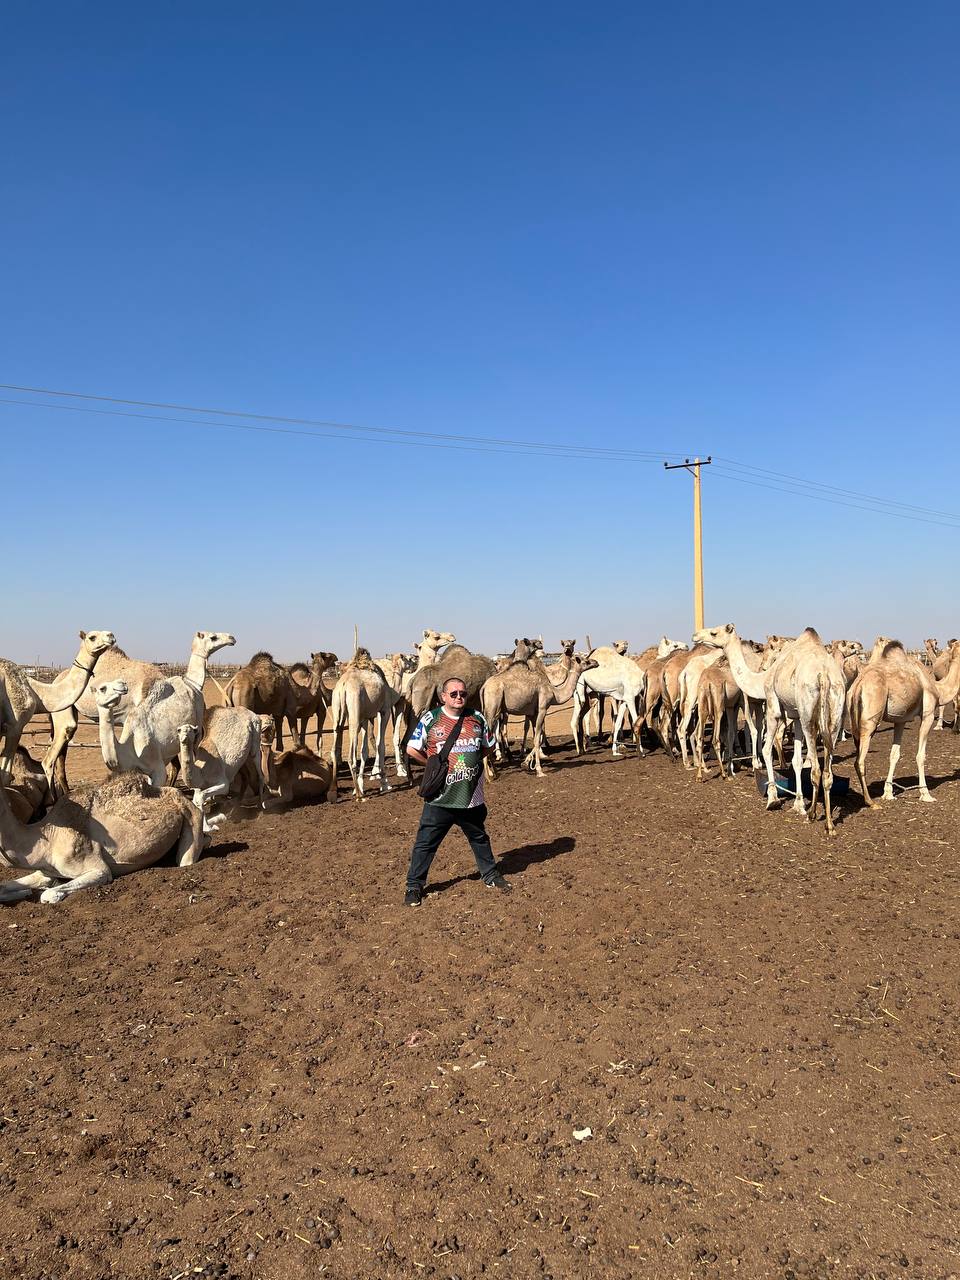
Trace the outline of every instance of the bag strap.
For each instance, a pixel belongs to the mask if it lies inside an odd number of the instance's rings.
[[[453,746],[459,736],[462,725],[466,715],[466,708],[464,708],[455,724],[454,728],[446,740],[443,747],[437,756],[443,764],[446,764]]]

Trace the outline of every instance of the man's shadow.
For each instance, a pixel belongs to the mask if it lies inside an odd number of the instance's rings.
[[[524,845],[503,854],[498,860],[499,870],[508,875],[518,875],[523,873],[528,867],[537,863],[544,862],[573,850],[577,844],[573,836],[560,836],[549,842]],[[441,892],[463,881],[479,879],[479,874],[476,871],[427,885],[426,893]]]

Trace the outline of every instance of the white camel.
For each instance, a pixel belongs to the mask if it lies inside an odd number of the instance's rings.
[[[51,683],[42,682],[30,676],[16,664],[6,659],[0,659],[0,734],[3,740],[3,750],[0,756],[0,784],[9,781],[14,759],[25,725],[38,711],[45,710],[51,714],[68,709],[81,697],[90,679],[100,654],[115,643],[112,631],[80,631],[81,645],[71,668]],[[48,782],[52,775],[47,771]]]
[[[209,655],[236,642],[234,636],[228,633],[199,631],[193,639],[190,659],[184,675],[172,677],[153,685],[141,703],[129,709],[115,748],[116,765],[107,765],[123,771],[138,770],[146,775],[157,788],[163,786],[166,779],[166,764],[177,756],[179,749],[178,727],[183,723],[202,724],[204,709],[203,688]]]
[[[763,755],[767,773],[767,809],[780,803],[773,767],[774,738],[782,722],[789,721],[794,727],[793,765],[796,789],[793,809],[813,821],[816,815],[819,783],[823,788],[827,834],[834,835],[830,790],[833,782],[832,759],[842,726],[846,686],[841,668],[813,628],[807,628],[796,640],[786,644],[767,671],[753,672],[747,665],[741,642],[732,623],[723,627],[705,628],[695,633],[694,642],[721,648],[726,654],[735,681],[747,697],[764,699],[766,707]],[[810,762],[813,796],[809,812],[803,799],[802,780],[804,745]],[[816,750],[818,735],[822,744],[823,764],[821,769]]]
[[[630,658],[618,652],[612,647],[600,647],[591,651],[590,656],[598,665],[594,668],[583,672],[578,680],[573,699],[574,706],[571,725],[577,755],[582,752],[581,730],[589,693],[611,695],[617,699],[619,704],[613,732],[612,751],[613,756],[621,756],[619,737],[624,716],[629,711],[635,730],[639,754],[644,754],[639,735],[639,724],[644,712],[644,698],[646,686],[646,673]]]
[[[391,790],[386,778],[384,763],[386,725],[394,700],[394,694],[381,671],[375,666],[367,650],[360,648],[344,669],[331,695],[333,742],[331,750],[331,774],[329,796],[333,802],[337,797],[337,775],[340,762],[343,730],[348,727],[348,761],[356,799],[364,797],[364,773],[366,765],[365,739],[367,726],[376,719],[378,726],[375,771],[380,780],[380,792]],[[398,775],[406,777],[406,770],[400,773],[399,738],[396,734],[395,751],[397,755]]]
[[[263,716],[241,707],[215,707],[208,714],[201,739],[199,726],[188,724],[177,726],[181,774],[185,783],[194,790],[193,801],[204,812],[215,798],[229,794],[231,786],[242,769],[252,770],[257,781],[256,790],[260,806],[265,808],[265,780],[261,762],[261,741],[265,723],[274,727],[271,716]]]

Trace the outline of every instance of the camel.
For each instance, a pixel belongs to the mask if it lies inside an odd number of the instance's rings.
[[[163,670],[154,663],[132,659],[114,643],[99,655],[96,665],[96,682],[117,681],[124,683],[127,691],[119,700],[114,710],[114,718],[121,723],[129,708],[140,703],[151,687],[166,679]],[[43,761],[44,770],[51,779],[54,795],[64,794],[69,791],[66,763],[69,746],[76,732],[80,718],[93,723],[98,721],[98,708],[89,685],[73,706],[52,714],[52,739]],[[54,685],[66,679],[71,673],[69,669],[55,678]]]
[[[945,650],[931,654],[928,647],[927,651],[931,658],[930,669],[934,678],[938,680],[944,680],[949,669],[951,654],[951,647],[956,643],[956,639],[950,639]],[[944,713],[949,703],[940,702],[938,709],[934,730],[939,731],[944,729]],[[955,732],[960,732],[960,710],[955,705],[954,710],[953,728]],[[926,640],[925,644],[929,646],[932,642]],[[934,646],[937,641],[933,641]]]
[[[534,769],[538,777],[543,777],[542,760],[542,731],[548,708],[566,703],[573,695],[582,674],[598,667],[598,662],[592,658],[573,656],[563,684],[557,685],[550,681],[544,668],[539,669],[523,661],[516,662],[504,671],[494,674],[484,684],[481,691],[482,710],[488,725],[493,726],[499,723],[501,715],[512,714],[535,718],[531,751],[524,761],[524,765]]]
[[[793,765],[796,789],[793,809],[812,822],[816,816],[819,786],[822,780],[826,828],[829,835],[835,834],[830,793],[833,781],[832,758],[842,725],[845,686],[841,669],[814,629],[807,627],[795,641],[785,644],[767,671],[753,672],[748,665],[742,645],[733,623],[723,627],[705,628],[694,633],[695,643],[723,649],[736,682],[747,698],[764,699],[766,706],[763,756],[767,774],[767,809],[780,803],[773,768],[774,737],[781,722],[788,719],[794,727]],[[813,796],[809,812],[803,799],[802,778],[804,744],[810,761]],[[818,734],[822,744],[823,764],[818,761],[816,747]]]
[[[271,654],[261,650],[254,654],[248,663],[233,676],[224,689],[226,706],[244,707],[258,714],[273,716],[278,749],[283,749],[283,723],[285,718],[295,745],[303,742],[309,720],[317,715],[317,746],[321,746],[323,725],[329,700],[329,691],[323,680],[324,673],[337,663],[337,655],[326,651],[312,653],[309,667],[301,661],[286,667],[276,662]]]
[[[475,703],[482,685],[496,670],[494,661],[485,655],[473,654],[460,644],[450,644],[437,662],[419,669],[413,674],[407,695],[413,725],[433,706],[438,702],[438,691],[445,680],[454,677],[461,679],[466,684],[468,705]],[[532,647],[524,656],[529,657],[533,652]]]
[[[228,794],[234,780],[244,767],[249,765],[259,777],[257,793],[260,806],[265,808],[264,797],[265,781],[261,765],[261,737],[264,721],[269,719],[243,708],[215,707],[207,715],[201,741],[199,728],[192,724],[181,724],[177,730],[181,771],[185,784],[194,790],[193,803],[204,812],[214,799]]]
[[[32,821],[53,803],[53,796],[41,763],[35,760],[23,746],[19,746],[13,760],[11,776],[5,787],[9,806],[15,818],[24,823]]]
[[[365,648],[357,648],[352,660],[344,668],[331,696],[331,709],[333,720],[333,743],[331,751],[331,776],[327,796],[335,803],[338,793],[337,775],[341,757],[341,745],[344,728],[348,728],[348,762],[353,782],[354,797],[358,800],[364,799],[364,771],[366,763],[365,746],[367,725],[379,717],[375,768],[380,779],[380,792],[392,790],[386,778],[384,763],[386,723],[395,699],[395,694]],[[394,744],[398,776],[407,776],[401,759],[399,739]]]
[[[894,731],[888,770],[883,792],[883,800],[894,799],[894,773],[899,759],[904,728],[913,719],[920,718],[916,760],[920,798],[923,802],[933,802],[925,779],[925,757],[927,743],[938,705],[955,699],[960,691],[960,643],[954,640],[948,653],[950,660],[947,672],[942,680],[937,680],[930,669],[909,658],[899,641],[879,636],[867,663],[853,683],[847,695],[847,707],[853,736],[857,744],[856,769],[865,805],[871,809],[879,807],[870,797],[865,778],[866,759],[872,737],[881,721],[893,723]]]
[[[191,656],[184,675],[172,677],[153,685],[141,703],[128,709],[119,738],[111,749],[101,732],[101,744],[107,766],[124,772],[135,769],[144,773],[157,788],[163,787],[166,777],[166,765],[179,754],[178,726],[185,723],[202,724],[204,709],[203,689],[208,657],[220,649],[235,644],[235,638],[228,633],[196,632],[191,647]],[[108,725],[109,737],[113,743],[112,715]],[[107,759],[108,750],[113,759]]]
[[[713,730],[712,738],[713,748],[719,764],[721,777],[732,778],[735,773],[735,760],[738,714],[743,702],[743,694],[734,679],[726,658],[721,655],[720,661],[703,668],[697,686],[697,723],[692,740],[698,781],[705,780],[705,754],[704,741],[707,722],[712,722]],[[726,739],[724,751],[721,735]]]
[[[3,750],[0,756],[0,785],[11,777],[13,760],[26,724],[40,709],[52,713],[63,711],[72,706],[83,694],[101,654],[115,642],[112,631],[80,631],[81,645],[70,669],[52,683],[44,683],[30,676],[14,663],[6,659],[0,659],[0,735],[3,739]]]
[[[60,797],[42,820],[27,826],[17,820],[11,811],[5,791],[0,786],[0,859],[8,865],[24,869],[28,873],[0,884],[0,903],[25,899],[39,888],[41,903],[56,904],[77,891],[107,884],[117,876],[133,872],[157,862],[175,845],[178,866],[190,865],[199,858],[204,841],[204,822],[200,811],[174,787],[154,788],[142,774],[129,772],[93,788],[79,788],[70,796]]]
[[[287,804],[293,800],[295,785],[301,778],[309,776],[318,779],[325,795],[329,789],[331,774],[331,765],[305,745],[299,748],[289,749],[275,756],[271,751],[269,766],[269,783],[271,791]]]
[[[694,768],[693,763],[688,760],[687,749],[687,740],[691,730],[693,716],[697,709],[698,690],[701,677],[705,670],[721,660],[723,656],[722,651],[708,648],[704,646],[695,653],[690,653],[689,657],[680,672],[678,683],[678,736],[682,759],[684,768]]]
[[[658,728],[658,735],[667,748],[670,759],[674,759],[677,746],[675,742],[680,696],[679,680],[682,672],[691,659],[704,657],[707,651],[701,646],[696,646],[692,649],[678,650],[668,657],[660,673],[660,704]]]
[[[324,682],[324,673],[334,667],[338,660],[336,654],[326,651],[319,651],[310,654],[310,667],[299,661],[286,668],[287,678],[286,702],[284,712],[296,745],[302,745],[305,741],[309,721],[315,714],[317,718],[317,750],[321,748],[323,727],[330,696],[330,691]]]
[[[612,695],[620,701],[613,731],[612,752],[614,756],[622,755],[619,745],[619,735],[624,716],[629,711],[634,727],[639,754],[644,754],[639,735],[640,721],[644,712],[644,698],[646,686],[646,674],[628,657],[611,647],[601,647],[591,651],[589,656],[597,666],[583,671],[577,683],[573,698],[574,708],[571,725],[576,753],[582,754],[581,728],[587,701],[588,691]]]
[[[604,740],[603,725],[605,710],[605,695],[588,691],[586,696],[587,710],[581,725],[584,735],[585,742],[588,746],[592,736],[596,736],[598,743]],[[621,656],[627,656],[629,641],[623,639],[615,640],[608,646],[602,646],[605,650],[609,649]],[[593,656],[594,650],[588,637],[588,656]],[[590,726],[590,720],[592,716],[595,733],[591,735]]]

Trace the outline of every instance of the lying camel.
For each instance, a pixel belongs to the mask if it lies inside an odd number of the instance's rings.
[[[242,707],[215,707],[208,714],[202,738],[198,726],[186,723],[177,727],[181,773],[186,785],[194,789],[193,803],[204,812],[215,798],[228,794],[234,780],[244,767],[250,764],[260,784],[255,788],[260,806],[265,807],[264,798],[265,782],[261,764],[261,738],[264,721],[271,721]]]
[[[42,903],[56,904],[79,890],[107,884],[117,876],[131,873],[158,861],[175,846],[178,866],[195,863],[205,842],[203,814],[174,787],[155,788],[139,773],[128,773],[93,788],[79,788],[70,796],[61,797],[42,820],[27,826],[14,817],[4,791],[0,786],[0,859],[10,866],[24,869],[28,873],[0,884],[0,904],[27,898],[39,889]]]
[[[26,724],[39,711],[58,712],[72,706],[83,694],[100,654],[114,643],[113,633],[108,631],[80,631],[81,645],[71,668],[50,684],[36,680],[11,661],[0,658],[0,735],[3,739],[3,751],[0,757],[0,782],[10,778],[13,759]]]
[[[293,800],[295,783],[307,776],[318,779],[325,794],[329,789],[331,776],[331,765],[305,745],[274,755],[271,751],[271,758],[269,762],[269,784],[271,791],[287,804]]]

